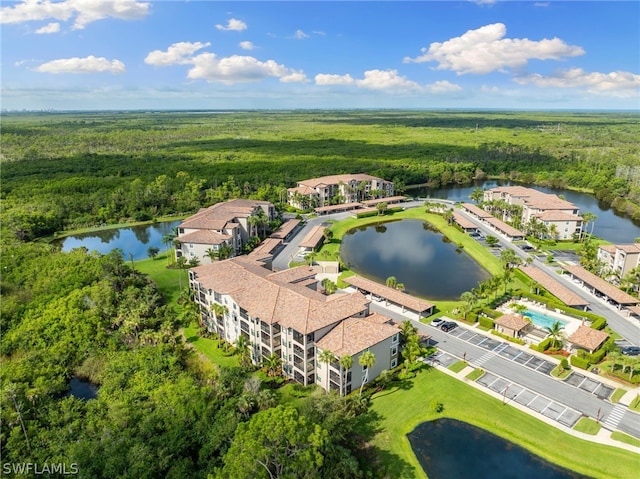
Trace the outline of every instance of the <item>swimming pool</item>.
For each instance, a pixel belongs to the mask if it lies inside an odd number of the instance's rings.
[[[567,322],[554,317],[552,317],[537,311],[527,310],[522,314],[531,319],[532,323],[540,328],[544,329],[552,326],[555,322],[559,322],[562,328],[566,326]]]

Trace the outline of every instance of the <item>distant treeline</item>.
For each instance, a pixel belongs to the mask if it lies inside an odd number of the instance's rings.
[[[640,147],[638,143],[640,116],[632,113],[546,113],[484,112],[304,111],[292,112],[182,113],[108,113],[5,115],[2,119],[2,199],[4,206],[3,233],[27,240],[69,228],[156,218],[163,215],[189,213],[214,202],[238,196],[253,197],[280,203],[286,199],[286,188],[305,178],[341,173],[365,172],[394,181],[400,191],[408,184],[425,184],[434,188],[454,184],[467,184],[486,175],[559,188],[573,187],[591,190],[599,199],[640,220]]]

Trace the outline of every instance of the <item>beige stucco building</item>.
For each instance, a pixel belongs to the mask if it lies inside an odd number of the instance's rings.
[[[393,197],[394,187],[392,182],[366,174],[341,174],[309,179],[298,182],[296,187],[288,189],[288,203],[296,208],[321,207],[331,204],[338,195],[343,200],[338,203],[355,203],[380,197]]]
[[[391,319],[369,312],[369,301],[361,293],[324,295],[318,292],[314,271],[305,265],[273,273],[247,256],[240,257],[199,266],[190,270],[190,285],[195,294],[202,321],[208,329],[234,344],[242,334],[248,341],[252,363],[260,365],[263,359],[274,353],[282,360],[282,374],[305,385],[316,383],[325,389],[336,389],[345,393],[360,386],[364,379],[371,381],[383,370],[396,367],[398,359],[399,329],[389,324]],[[353,366],[340,378],[340,373],[334,365],[319,363],[318,356],[323,349],[329,349],[337,358],[347,353],[354,357]],[[373,352],[376,358],[375,365],[365,374],[358,362],[359,356],[366,350]]]
[[[606,273],[614,275],[619,278],[623,278],[635,268],[640,267],[640,243],[632,243],[634,244],[600,245],[598,248],[597,257],[603,264],[605,274]]]

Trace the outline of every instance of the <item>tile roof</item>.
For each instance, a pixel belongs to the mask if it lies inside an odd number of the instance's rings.
[[[629,304],[634,305],[640,303],[640,299],[634,297],[619,289],[578,265],[563,265],[563,268],[573,275],[599,291],[619,304],[627,305]]]
[[[307,186],[298,186],[296,187],[288,188],[287,191],[293,193],[297,192],[304,196],[312,194],[317,194],[317,193],[314,189]]]
[[[298,247],[305,248],[309,248],[313,249],[322,241],[324,234],[324,225],[318,225],[313,227],[300,243]]]
[[[374,314],[364,318],[349,318],[339,324],[317,342],[316,346],[322,350],[329,350],[338,358],[347,355],[353,356],[399,333],[398,327],[387,323],[391,319],[378,314]]]
[[[375,282],[360,276],[355,275],[343,279],[343,281],[355,287],[387,299],[392,302],[404,306],[413,311],[420,312],[430,310],[434,305],[414,297],[408,294]]]
[[[215,232],[208,230],[198,230],[193,232],[181,235],[177,238],[183,243],[187,243],[202,244],[211,245],[220,244],[231,239],[230,235]]]
[[[269,236],[272,238],[276,238],[283,239],[295,229],[295,227],[302,221],[298,219],[291,219],[284,222],[274,233]]]
[[[524,237],[525,233],[509,225],[495,217],[492,216],[484,219],[486,221],[500,231],[508,236],[513,237]]]
[[[590,303],[589,302],[580,297],[540,269],[534,266],[520,266],[519,269],[559,299],[565,304],[569,306],[584,306]]]
[[[305,286],[288,281],[304,280],[309,277],[309,267],[303,266],[274,274],[246,256],[232,259],[199,266],[191,269],[195,273],[197,281],[205,289],[211,289],[219,293],[231,296],[238,305],[246,310],[252,317],[256,317],[267,323],[278,323],[284,327],[291,327],[304,334],[319,330],[366,310],[369,302],[362,294],[337,294],[326,296]]]
[[[351,203],[344,203],[335,205],[331,205],[320,207],[315,208],[314,211],[318,213],[323,213],[335,211],[345,211],[353,209],[360,208],[362,204],[355,202]]]
[[[548,210],[576,210],[579,208],[572,203],[562,199],[555,195],[544,193],[536,189],[519,186],[508,186],[493,188],[487,191],[498,193],[505,193],[511,196],[522,198],[526,206],[537,209]]]
[[[362,201],[361,203],[366,206],[375,205],[379,203],[387,202],[388,203],[401,202],[406,200],[408,198],[405,196],[391,196],[393,197],[379,198],[367,200]]]
[[[308,186],[312,188],[320,186],[337,184],[341,182],[346,183],[353,181],[358,181],[356,182],[373,180],[380,181],[384,181],[383,179],[366,174],[343,174],[339,175],[333,175],[299,181],[297,186]]]
[[[477,229],[478,227],[477,225],[459,213],[454,211],[453,214],[453,218],[456,223],[461,227],[464,229]]]
[[[598,248],[603,250],[611,254],[615,254],[616,250],[616,245],[599,245]]]
[[[272,255],[275,250],[278,246],[282,244],[282,240],[277,238],[266,238],[255,248],[250,252],[248,256],[258,258],[266,258]]]
[[[470,203],[463,203],[463,207],[468,211],[476,216],[480,218],[490,218],[494,217],[491,214],[484,210]]]
[[[572,214],[562,210],[548,210],[541,213],[533,214],[537,218],[542,221],[582,221],[582,217]]]
[[[222,230],[228,222],[230,222],[236,218],[246,218],[250,216],[256,207],[263,205],[272,205],[266,201],[242,199],[234,199],[221,203],[217,203],[207,208],[202,209],[192,216],[184,220],[178,227],[183,228]]]
[[[626,253],[640,253],[640,243],[635,243],[633,244],[625,244],[615,245],[616,248]]]
[[[517,332],[521,330],[530,324],[530,322],[522,318],[521,316],[512,314],[506,314],[494,320],[495,324],[508,328]]]
[[[597,330],[585,325],[580,325],[576,331],[572,335],[567,338],[567,341],[571,343],[589,350],[595,350],[610,336],[605,332]]]

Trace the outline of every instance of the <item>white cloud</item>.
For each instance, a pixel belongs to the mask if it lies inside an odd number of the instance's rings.
[[[52,22],[40,28],[35,31],[36,34],[47,34],[56,33],[60,31],[60,24],[56,22]]]
[[[309,38],[309,35],[304,32],[303,30],[299,29],[294,33],[293,38],[298,39],[304,39]]]
[[[239,43],[239,45],[240,47],[245,50],[251,50],[255,49],[255,45],[250,41],[243,41]]]
[[[312,31],[312,33],[320,36],[326,36],[326,33],[323,31],[314,31],[316,30]]]
[[[0,23],[19,23],[51,19],[66,21],[75,16],[74,29],[82,29],[88,24],[94,21],[106,18],[116,18],[124,20],[135,20],[145,17],[149,11],[150,3],[133,0],[66,0],[58,2],[47,0],[24,0],[23,2],[9,7],[0,8]]]
[[[534,7],[547,7],[551,4],[548,2],[535,2],[534,5]]]
[[[226,25],[219,24],[215,25],[216,29],[224,31],[242,31],[248,29],[247,25],[243,21],[233,18],[231,18]]]
[[[201,53],[190,60],[193,66],[188,73],[188,77],[192,79],[203,79],[210,82],[218,82],[226,84],[261,81],[267,78],[278,78],[281,82],[306,81],[304,73],[292,70],[272,60],[262,61],[250,56],[243,56],[235,55],[219,59],[214,53]]]
[[[322,86],[333,85],[354,85],[360,88],[371,90],[402,92],[412,91],[417,92],[424,91],[434,93],[439,93],[457,91],[462,88],[447,81],[434,82],[434,84],[422,86],[398,74],[398,70],[381,70],[375,69],[366,71],[365,70],[363,79],[355,79],[348,74],[344,75],[328,74],[319,74],[315,76],[315,83]]]
[[[318,85],[351,85],[355,83],[355,81],[349,74],[345,75],[327,74],[319,74],[315,76],[315,83]]]
[[[428,91],[432,93],[445,93],[461,91],[462,87],[456,84],[454,84],[448,81],[444,80],[445,81],[437,81],[432,84],[424,86]]]
[[[538,74],[532,74],[513,78],[518,84],[532,84],[539,87],[546,88],[585,88],[592,93],[621,97],[631,97],[640,95],[640,76],[629,72],[619,71],[607,73],[593,72],[586,72],[580,68],[574,68],[566,70],[561,70],[549,76],[545,76]]]
[[[197,51],[210,45],[210,43],[194,42],[180,42],[172,44],[166,51],[155,50],[149,53],[144,60],[147,64],[158,66],[168,66],[178,64],[187,64],[192,63],[193,54]]]
[[[419,63],[434,61],[438,63],[437,70],[451,70],[459,74],[485,74],[496,70],[503,71],[512,68],[520,68],[525,66],[530,59],[545,60],[561,60],[567,57],[574,57],[585,53],[581,47],[568,45],[562,40],[557,38],[534,41],[527,39],[516,39],[504,38],[506,34],[506,27],[502,22],[484,26],[476,30],[469,30],[461,36],[453,38],[442,43],[438,42],[432,43],[428,49],[421,49],[423,54],[415,58],[406,57],[403,61]]]
[[[40,65],[34,69],[35,71],[54,74],[65,73],[99,73],[106,72],[116,74],[120,74],[125,73],[125,65],[120,61],[115,59],[111,61],[103,57],[96,57],[92,55],[84,58],[80,58],[76,57],[72,58],[54,60]]]

